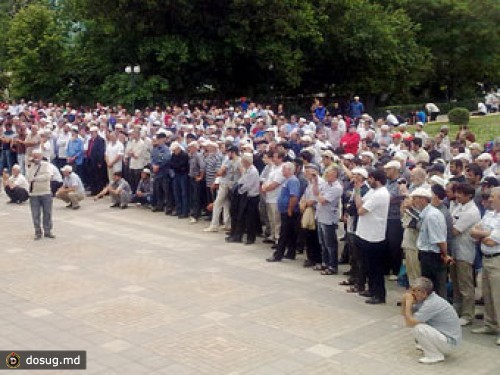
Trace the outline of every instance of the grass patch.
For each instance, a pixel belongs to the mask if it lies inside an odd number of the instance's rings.
[[[471,131],[476,137],[476,142],[482,145],[492,140],[500,135],[500,114],[493,114],[493,115],[473,117],[470,118],[469,127]],[[424,130],[431,136],[437,135],[442,125],[448,125],[450,129],[449,135],[451,140],[454,140],[458,132],[459,126],[450,124],[447,122],[434,122],[425,126]],[[410,132],[415,131],[412,126]]]

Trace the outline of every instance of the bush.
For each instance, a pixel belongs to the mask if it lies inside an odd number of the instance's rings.
[[[466,108],[460,107],[456,107],[449,111],[448,114],[449,122],[456,125],[467,125],[469,122],[469,110]]]

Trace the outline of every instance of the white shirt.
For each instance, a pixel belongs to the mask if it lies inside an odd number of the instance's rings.
[[[384,185],[382,187],[368,191],[362,199],[362,207],[368,211],[368,212],[363,215],[359,216],[356,232],[357,236],[366,241],[373,242],[380,242],[385,240],[386,234],[387,222],[390,200],[390,194]]]
[[[76,188],[76,192],[78,193],[85,194],[85,190],[82,182],[80,178],[76,173],[72,172],[72,173],[68,175],[69,176],[63,178],[63,186],[65,187],[72,188]]]
[[[29,185],[27,180],[20,172],[17,176],[11,175],[8,180],[8,184],[11,185],[13,184],[15,187],[19,187],[27,191],[29,190]]]
[[[145,157],[146,151],[146,147],[144,141],[141,139],[137,140],[131,140],[127,143],[126,152],[127,157],[131,151],[133,154],[130,159],[129,165],[130,169],[143,169],[146,163]]]
[[[119,141],[116,141],[114,145],[110,142],[107,143],[105,157],[106,155],[107,160],[112,161],[119,155],[124,155],[124,148],[123,144]],[[118,160],[112,167],[112,171],[115,172],[121,172],[122,170],[122,160]]]
[[[282,186],[282,184],[285,180],[285,179],[282,174],[282,165],[277,166],[273,165],[267,181],[269,183],[273,182],[277,182],[279,185],[277,188],[271,191],[266,192],[266,203],[277,203],[281,190]]]
[[[71,133],[70,132],[66,133],[62,132],[58,135],[56,143],[58,147],[58,157],[62,159],[66,159],[67,157],[67,145],[71,137]]]
[[[393,114],[392,113],[387,116],[386,121],[390,124],[394,126],[399,124],[397,117]]]

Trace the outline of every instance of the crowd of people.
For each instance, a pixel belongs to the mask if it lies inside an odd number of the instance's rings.
[[[12,204],[30,201],[36,239],[55,237],[52,231],[52,197],[63,200],[68,208],[77,210],[88,195],[98,199],[110,195],[112,208],[126,209],[132,204],[186,220],[190,224],[207,220],[206,232],[226,231],[226,242],[253,245],[260,236],[272,249],[267,262],[295,260],[297,253],[305,252],[304,266],[324,276],[339,274],[339,262],[349,262],[348,278],[340,283],[350,292],[366,297],[367,304],[386,303],[386,279],[418,286],[402,300],[405,317],[410,327],[418,324],[418,308],[428,327],[444,300],[452,301],[455,313],[447,312],[447,318],[456,316],[456,325],[471,325],[475,316],[475,287],[479,270],[482,276],[482,298],[484,302],[484,326],[472,332],[498,334],[496,343],[500,346],[500,137],[484,145],[476,143],[474,134],[464,125],[454,137],[447,126],[442,126],[437,136],[430,136],[426,131],[427,118],[434,120],[440,110],[430,103],[410,119],[388,112],[384,118],[371,118],[357,96],[344,108],[336,103],[326,108],[320,100],[315,100],[308,118],[287,114],[281,104],[274,108],[244,99],[232,104],[212,105],[207,102],[150,108],[129,113],[122,106],[108,107],[98,103],[92,108],[37,102],[6,103],[0,106],[1,167],[3,171],[3,187]],[[461,337],[452,326],[453,337],[437,327],[431,332],[419,326],[415,334],[424,350],[423,364],[442,361],[444,351],[432,339],[457,345]],[[345,244],[340,255],[338,246],[342,240]]]

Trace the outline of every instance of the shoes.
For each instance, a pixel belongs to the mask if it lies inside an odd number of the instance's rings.
[[[125,205],[121,205],[120,208],[123,209],[128,209],[128,205],[126,203]]]
[[[433,364],[438,363],[444,361],[444,356],[440,355],[442,356],[436,357],[423,357],[418,360],[420,362],[418,363],[427,364]]]
[[[494,335],[498,333],[493,329],[487,326],[482,326],[484,327],[476,328],[471,330],[471,333],[476,334],[481,334]]]
[[[227,237],[225,241],[228,243],[241,243],[242,241],[241,239],[235,238],[230,236],[228,237]]]
[[[275,250],[277,248],[277,244],[273,244],[271,247],[271,249]]]
[[[47,233],[45,233],[44,236],[45,238],[49,238],[54,239],[56,238],[56,236],[49,232]]]
[[[154,212],[158,212],[162,211],[162,209],[157,207],[155,207],[150,211]]]
[[[64,207],[68,208],[72,208],[73,204],[72,206],[72,203],[70,203]]]
[[[297,258],[294,256],[284,256],[285,259],[291,260],[295,260]]]
[[[76,206],[71,207],[73,208],[71,209],[76,210],[80,209],[80,205]]]
[[[270,239],[267,239],[267,238],[263,240],[263,243],[268,244],[274,244],[274,241]]]
[[[370,298],[372,297],[372,294],[367,290],[363,291],[362,291],[358,293],[360,296]]]
[[[351,271],[350,269],[349,271],[347,271],[343,272],[343,275],[350,276],[352,272]]]
[[[176,211],[172,211],[169,213],[168,214],[166,210],[166,215],[177,216],[177,212]]]
[[[218,228],[215,228],[211,226],[208,227],[202,230],[205,232],[218,232]]]
[[[391,275],[388,277],[389,281],[396,281],[398,280],[398,276],[394,275]]]
[[[309,261],[311,260],[305,260],[303,264],[304,269],[305,268],[309,268],[314,266],[315,264],[316,263]]]
[[[188,218],[188,215],[180,215],[179,214],[178,219],[183,219]]]
[[[423,348],[420,344],[416,343],[415,345],[415,349],[421,351],[423,351]]]
[[[119,203],[115,203],[115,204],[110,205],[110,208],[116,208],[120,206]]]
[[[198,220],[196,218],[192,217],[190,217],[189,222],[189,224],[194,224],[198,222]]]
[[[40,233],[36,233],[34,239],[36,241],[40,240],[42,238],[42,234]]]
[[[12,200],[11,200],[6,203],[11,204],[13,204],[17,202],[13,200]]]
[[[473,322],[469,319],[465,318],[460,318],[459,320],[460,326],[465,326],[473,324],[471,323]]]
[[[365,303],[374,305],[375,304],[383,304],[385,303],[385,299],[381,299],[376,297],[371,297],[365,301]]]
[[[498,335],[497,336],[496,345],[499,345],[500,347],[500,334]]]
[[[267,258],[266,261],[269,262],[279,262],[282,260],[280,259],[276,259],[278,258],[270,257],[272,258]]]
[[[245,245],[252,245],[256,242],[254,241],[248,241],[248,239],[245,243]]]

